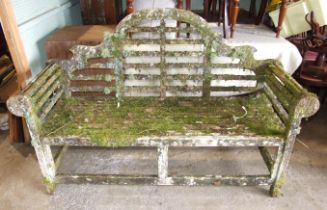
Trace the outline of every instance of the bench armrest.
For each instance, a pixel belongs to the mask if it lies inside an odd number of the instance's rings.
[[[65,80],[64,74],[61,68],[58,64],[49,64],[45,69],[29,83],[27,87],[22,90],[18,95],[10,97],[7,101],[7,106],[9,111],[15,115],[21,117],[31,118],[33,120],[44,119],[47,114],[63,93],[65,88]]]
[[[271,90],[265,92],[272,92],[277,100],[280,104],[279,106],[287,112],[289,121],[292,121],[296,119],[306,118],[311,116],[315,114],[319,110],[320,104],[318,98],[315,94],[311,93],[304,88],[294,79],[281,68],[279,64],[273,63],[269,63],[266,69],[265,76],[265,84],[266,88]]]

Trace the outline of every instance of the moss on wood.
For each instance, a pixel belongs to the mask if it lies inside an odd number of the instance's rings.
[[[56,184],[54,181],[50,181],[49,179],[45,178],[42,179],[42,184],[46,186],[46,189],[49,194],[53,194],[54,190],[55,190]]]
[[[274,112],[267,98],[262,94],[243,97],[227,98],[219,98],[207,100],[195,98],[168,98],[162,102],[156,98],[125,98],[120,108],[116,108],[116,100],[110,100],[94,101],[83,99],[62,99],[50,113],[46,121],[42,126],[42,136],[47,137],[64,137],[66,136],[87,138],[92,141],[101,146],[124,146],[133,145],[138,137],[156,135],[181,135],[189,133],[198,134],[208,134],[215,133],[237,135],[282,135],[284,131],[284,127]],[[245,116],[243,107],[248,111]]]

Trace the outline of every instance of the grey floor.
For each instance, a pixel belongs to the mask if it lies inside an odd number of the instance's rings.
[[[288,169],[282,197],[278,198],[268,197],[267,187],[165,187],[143,186],[117,186],[95,185],[58,185],[53,196],[47,195],[41,183],[41,176],[32,147],[22,144],[9,145],[6,140],[7,133],[0,133],[0,210],[23,209],[39,210],[56,209],[60,210],[91,209],[215,209],[248,209],[252,210],[259,209],[274,209],[278,210],[287,209],[306,210],[327,209],[327,104],[313,119],[303,123],[303,129],[296,143],[293,156]],[[230,148],[226,150],[212,148],[208,149],[184,150],[171,150],[170,173],[175,174],[201,174],[224,173],[228,174],[239,173],[265,173],[266,169],[256,150],[252,149],[242,150]],[[67,155],[60,170],[64,171],[108,173],[138,173],[142,174],[155,173],[156,168],[155,159],[155,151],[151,149],[133,151],[129,149],[112,151],[104,150],[73,149]]]

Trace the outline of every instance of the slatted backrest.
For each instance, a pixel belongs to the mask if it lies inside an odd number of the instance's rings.
[[[107,97],[114,96],[118,97],[153,96],[162,98],[176,96],[194,97],[227,96],[244,94],[258,89],[257,77],[255,71],[244,64],[242,60],[246,53],[236,52],[222,43],[222,37],[211,29],[205,20],[193,13],[188,11],[175,9],[156,9],[152,10],[143,10],[130,15],[120,22],[115,34],[107,34],[102,44],[94,47],[78,46],[72,50],[74,54],[73,63],[69,68],[70,86],[69,90],[72,96],[98,96]]]
[[[238,95],[250,91],[257,86],[256,76],[254,71],[246,69],[240,64],[240,59],[229,57],[230,48],[222,44],[222,40],[221,36],[213,32],[205,20],[191,12],[183,10],[171,9],[159,9],[155,10],[145,10],[125,18],[117,27],[117,33],[127,34],[122,48],[123,60],[122,76],[124,83],[123,96],[159,96],[162,98],[174,96],[198,97]]]

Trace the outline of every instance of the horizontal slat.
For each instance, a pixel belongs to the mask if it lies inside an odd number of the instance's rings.
[[[35,106],[36,111],[37,110],[39,109],[50,99],[48,98],[56,92],[59,91],[60,88],[62,88],[62,83],[61,85],[60,81],[56,81],[58,82],[54,82],[45,93],[36,103]]]
[[[124,42],[125,45],[132,45],[149,44],[161,44],[161,40],[159,39],[125,39]],[[165,42],[165,44],[187,44],[191,45],[198,44],[204,44],[204,41],[200,39],[166,39]]]
[[[172,81],[167,80],[167,86],[190,86],[195,87],[204,85],[202,81],[194,80],[170,80]]]
[[[87,68],[83,69],[79,69],[74,71],[73,74],[74,75],[76,76],[81,75],[97,75],[101,74],[103,75],[105,74],[114,75],[114,69],[98,68]]]
[[[155,57],[159,57],[162,54],[168,57],[171,56],[181,56],[194,57],[203,56],[203,52],[191,51],[185,51],[179,50],[181,51],[166,51],[163,53],[161,53],[157,51],[126,51],[124,52],[128,54],[128,56],[136,57],[135,56]]]
[[[170,68],[166,70],[166,74],[169,75],[202,75],[204,71],[203,72],[203,68],[192,68],[194,69],[190,68]]]
[[[104,87],[109,86],[113,86],[117,83],[114,81],[112,81],[108,82],[110,81],[96,80],[71,80],[70,82],[70,86],[73,87],[90,86],[97,86]]]
[[[160,75],[160,70],[159,68],[155,68],[141,69],[131,68],[127,68],[126,70],[125,68],[124,74],[131,75]]]
[[[161,31],[161,27],[157,26],[158,27],[149,27],[143,26],[145,27],[136,27],[130,28],[126,31],[131,33],[144,32],[157,32]],[[190,27],[165,27],[165,32],[174,32],[187,33],[196,32],[198,31],[194,28]]]
[[[39,113],[39,115],[41,119],[45,119],[45,118],[49,112],[50,112],[52,108],[56,103],[63,93],[64,91],[65,90],[61,89],[59,91],[54,94],[52,98],[50,98],[44,106],[44,108]]]
[[[35,91],[35,92],[32,96],[32,100],[33,102],[37,102],[48,90],[56,81],[58,81],[61,76],[61,71],[58,71],[52,75],[43,85],[39,87],[39,89]]]
[[[131,57],[126,57],[124,60],[125,63],[130,64],[144,64],[142,63],[149,64],[159,64],[161,61],[160,57],[146,56],[133,56],[135,57],[129,56]]]
[[[252,75],[254,76],[255,74],[253,70],[237,68],[215,68],[211,69],[211,74],[220,75],[240,75],[244,76],[248,75]]]
[[[257,77],[254,75],[229,75],[225,74],[223,75],[211,75],[211,80],[234,80],[238,81],[236,80],[244,81],[257,80]]]
[[[140,52],[150,52],[159,53],[160,51],[160,44],[155,44],[145,43],[143,44],[130,44],[126,45],[126,43],[123,47],[123,51],[126,52],[131,53],[135,51]]]
[[[86,61],[90,64],[103,63],[107,63],[112,62],[116,59],[114,58],[104,58],[101,57],[97,58],[90,58]]]
[[[102,90],[101,92],[91,91],[88,92],[84,91],[78,91],[74,92],[71,92],[71,95],[74,97],[106,97],[111,96],[109,97],[114,97],[116,96],[116,92],[112,92],[109,94],[105,94]]]
[[[274,109],[284,124],[287,125],[289,120],[289,116],[287,112],[274,94],[272,90],[271,90],[267,84],[265,84],[264,87],[265,92],[268,98],[272,104]]]
[[[124,91],[124,96],[131,97],[158,97],[160,96],[160,92],[146,92],[130,91],[126,91],[125,93]]]
[[[276,96],[279,101],[288,113],[289,111],[290,113],[291,105],[294,100],[291,93],[285,88],[283,84],[279,83],[280,84],[276,83],[279,82],[273,78],[271,75],[270,79],[267,79],[266,82],[269,87],[273,92]]]
[[[211,97],[219,97],[232,96],[236,96],[245,95],[253,92],[251,91],[247,91],[242,90],[238,91],[211,91],[210,94]]]
[[[211,63],[214,64],[238,64],[240,63],[240,59],[236,58],[229,57],[223,56],[218,56],[211,58]]]
[[[166,91],[166,96],[169,97],[201,97],[202,95],[202,91]]]
[[[198,69],[204,68],[203,67],[203,63],[169,63],[165,64],[166,69],[181,68]],[[130,68],[141,69],[156,68],[160,68],[160,63],[134,63],[136,64],[130,63],[124,63],[125,70],[126,69]]]
[[[298,95],[302,93],[303,89],[295,80],[282,69],[280,68],[276,65],[272,65],[271,64],[270,69],[280,81],[284,84],[287,89],[295,95]],[[276,76],[277,75],[279,76]]]
[[[116,87],[114,86],[111,87],[107,86],[103,87],[105,86],[96,85],[98,86],[84,86],[68,87],[69,91],[74,92],[103,92],[107,94],[108,94],[114,90],[115,90]],[[106,93],[107,92],[109,93]]]
[[[255,87],[238,87],[232,86],[218,87],[220,86],[210,87],[211,92],[212,91],[244,91],[248,92],[253,91],[257,91],[262,89],[262,86],[259,85]]]
[[[164,183],[160,182],[157,176],[145,175],[134,176],[130,175],[97,175],[75,174],[58,174],[56,177],[56,182],[63,184],[102,184],[125,185],[171,185],[194,186],[219,186],[223,185],[244,186],[269,185],[273,182],[270,179],[269,175],[237,176],[205,175],[207,176],[175,176],[167,178],[168,182]]]
[[[189,57],[183,56],[184,57],[178,56],[180,57],[165,57],[165,62],[168,63],[174,64],[183,63],[187,64],[190,63],[203,63],[204,61],[204,57],[195,57],[187,56]]]
[[[29,83],[30,84],[25,91],[24,95],[30,96],[34,95],[39,88],[43,86],[42,85],[46,83],[49,78],[55,73],[53,72],[61,71],[59,66],[57,64],[53,64],[46,67],[46,68]]]
[[[210,84],[211,84],[212,87],[218,86],[225,87],[233,86],[236,87],[255,87],[257,85],[257,81],[255,80],[211,80]]]
[[[137,86],[135,87],[140,86],[160,86],[160,80],[125,80],[124,82],[124,86]]]

